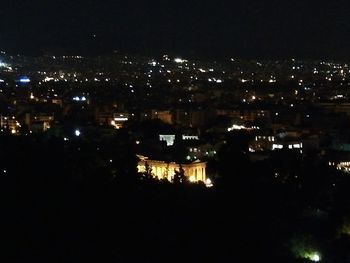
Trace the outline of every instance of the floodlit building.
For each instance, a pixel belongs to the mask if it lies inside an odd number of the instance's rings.
[[[146,162],[152,170],[153,175],[160,180],[165,179],[172,181],[174,177],[176,171],[180,170],[180,164],[173,162],[168,162],[156,160],[151,160],[144,156],[138,156],[140,160],[138,164],[138,172],[145,172],[146,166]],[[186,176],[190,182],[207,182],[206,171],[206,163],[198,160],[188,164],[181,164]]]
[[[47,131],[52,125],[55,119],[53,114],[39,114],[35,115],[28,113],[26,113],[25,118],[25,123],[28,127],[28,128],[37,132],[43,131]]]
[[[13,135],[14,134],[18,133],[18,131],[21,126],[20,124],[15,117],[11,117],[5,116],[0,115],[0,127],[3,131],[3,129],[10,131]]]
[[[115,127],[116,129],[120,129],[123,128],[124,124],[130,119],[130,115],[127,113],[114,113],[113,118],[112,122],[111,120],[111,125]]]
[[[152,114],[152,119],[158,119],[165,123],[169,124],[173,124],[173,117],[170,111],[164,111],[152,110],[151,116]]]

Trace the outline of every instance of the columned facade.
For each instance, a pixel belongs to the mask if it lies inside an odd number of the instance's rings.
[[[146,162],[150,168],[154,176],[159,179],[166,179],[172,182],[175,172],[180,170],[180,164],[174,162],[166,163],[168,162],[154,160],[150,160],[146,157],[142,156],[137,156],[141,159],[138,164],[138,172],[145,172]],[[206,162],[195,161],[195,162],[188,164],[183,164],[181,165],[183,169],[186,177],[188,178],[190,182],[206,182]]]

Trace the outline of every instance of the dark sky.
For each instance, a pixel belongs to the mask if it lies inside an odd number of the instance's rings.
[[[116,0],[0,0],[0,47],[7,50],[24,54],[37,53],[43,50],[71,51],[83,53],[96,52],[100,53],[115,49],[144,54],[175,53],[181,55],[212,57],[232,56],[237,57],[277,58],[282,57],[325,58],[341,58],[350,59],[350,1],[320,1],[248,0],[184,1],[150,0],[138,1],[126,0],[122,1]]]

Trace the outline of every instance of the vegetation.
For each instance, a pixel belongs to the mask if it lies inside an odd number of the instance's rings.
[[[58,138],[48,138],[1,136],[0,141],[0,182],[4,230],[1,237],[7,242],[3,248],[3,256],[10,256],[16,262],[39,260],[50,262],[80,262],[88,259],[96,261],[133,262],[205,261],[216,262],[307,262],[319,260],[323,262],[347,262],[350,256],[349,218],[350,214],[350,178],[320,163],[312,161],[312,156],[301,159],[297,156],[287,158],[293,165],[279,161],[287,153],[282,153],[271,161],[251,164],[245,153],[245,133],[233,134],[226,142],[216,160],[212,160],[214,167],[220,167],[217,172],[219,176],[214,180],[215,188],[207,189],[203,185],[186,183],[182,168],[177,172],[173,183],[153,179],[151,168],[138,175],[136,168],[137,160],[133,144],[127,133],[121,131],[113,136],[91,140],[76,138],[66,142]]]

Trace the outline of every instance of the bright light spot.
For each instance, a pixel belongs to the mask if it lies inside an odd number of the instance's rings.
[[[81,134],[80,130],[76,129],[78,130],[75,130],[75,136],[79,137]]]
[[[30,79],[27,77],[23,77],[19,79],[19,82],[22,83],[30,83]]]
[[[161,141],[165,141],[168,147],[169,146],[173,146],[175,141],[176,136],[174,135],[159,135],[159,140]]]
[[[283,145],[277,144],[273,144],[272,146],[272,150],[279,149],[283,149]]]
[[[191,183],[195,182],[195,178],[196,177],[192,176],[189,178],[190,182],[193,182]]]
[[[47,82],[49,82],[54,80],[54,78],[50,77],[44,77],[46,78],[42,81]]]
[[[189,61],[179,58],[175,58],[174,61],[176,63],[184,63]]]
[[[128,118],[126,117],[117,117],[113,119],[116,121],[121,122],[129,121],[128,120]]]
[[[230,132],[234,130],[258,130],[261,128],[259,127],[254,126],[250,127],[247,127],[243,125],[239,125],[235,124],[233,125],[231,126],[233,127],[228,128],[227,131]]]
[[[316,253],[312,255],[311,255],[310,259],[315,262],[319,262],[321,260],[320,256]]]
[[[213,183],[212,183],[211,179],[207,178],[205,182],[206,187],[209,187],[207,188],[213,187]]]

